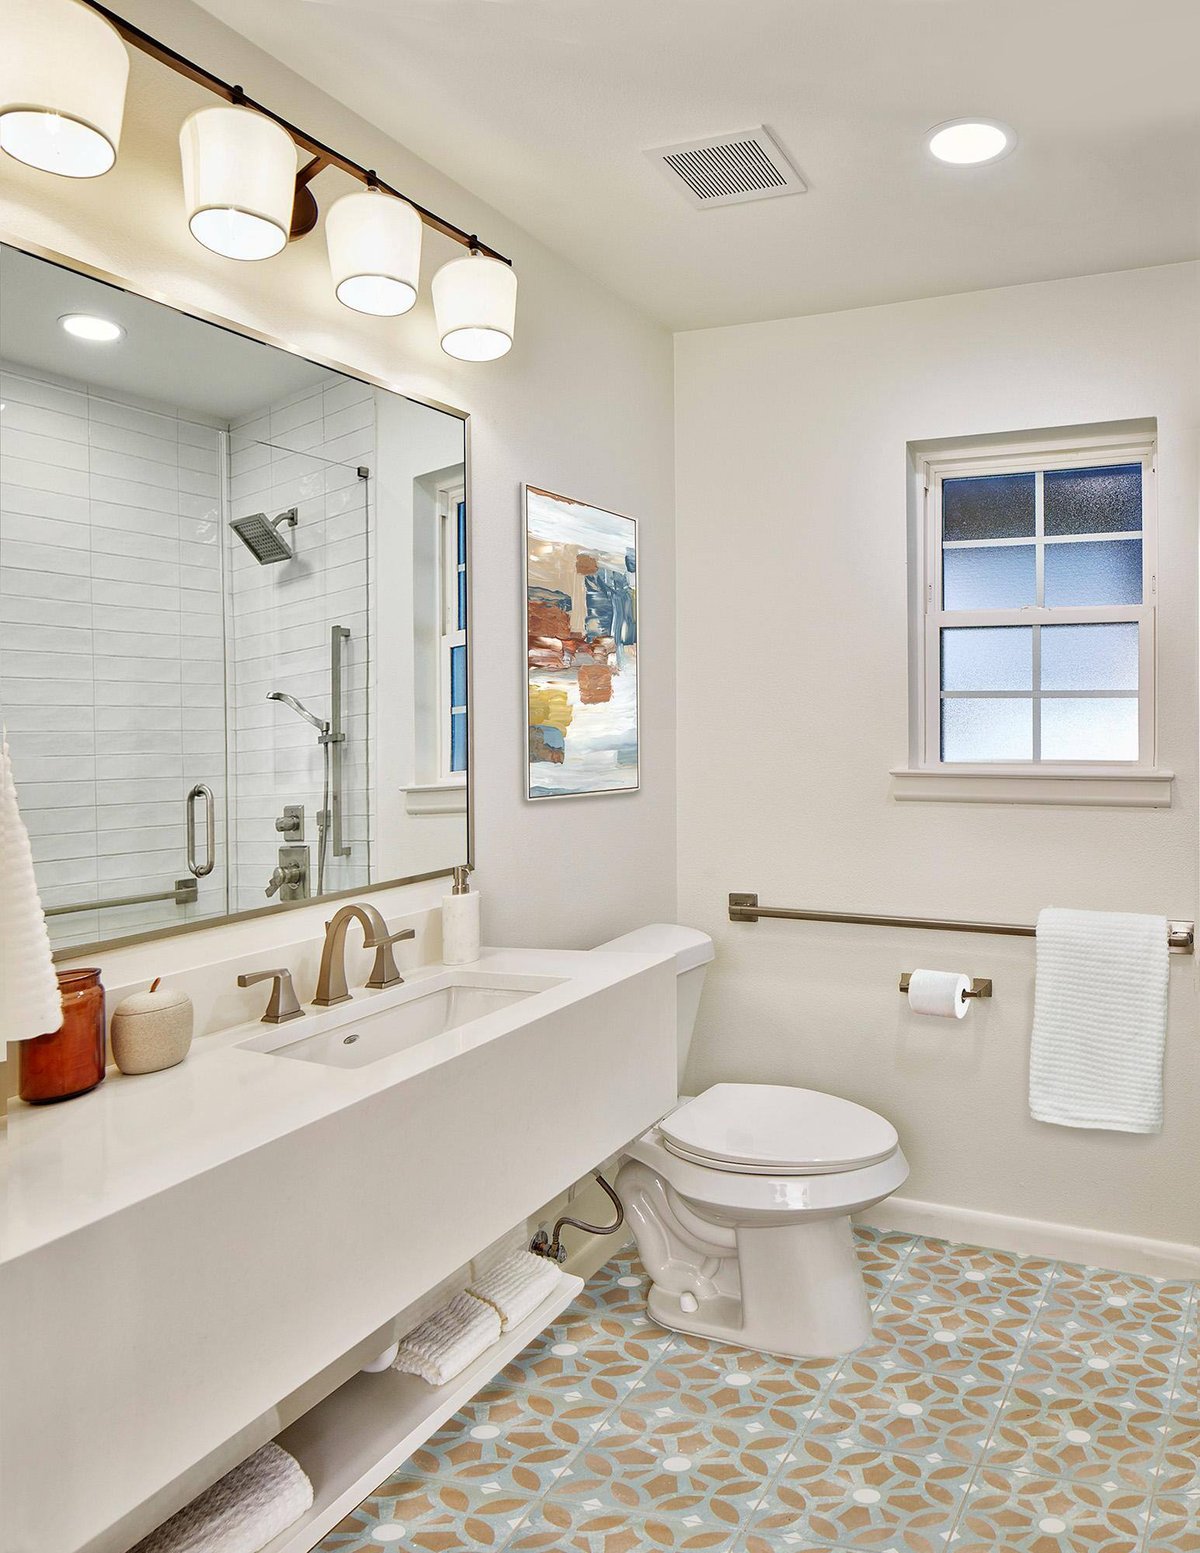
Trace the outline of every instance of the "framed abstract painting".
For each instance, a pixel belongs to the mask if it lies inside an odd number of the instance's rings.
[[[528,717],[528,799],[560,798],[635,791],[640,786],[637,651],[637,521],[527,485],[525,490]]]

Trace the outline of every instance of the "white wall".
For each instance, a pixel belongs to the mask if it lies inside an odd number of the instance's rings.
[[[1182,265],[678,336],[676,344],[679,625],[679,919],[713,933],[719,947],[698,1029],[691,1083],[731,1079],[795,1083],[832,1090],[878,1109],[896,1122],[913,1168],[906,1197],[1185,1243],[1199,1239],[1193,1183],[1200,1122],[1200,1068],[1195,961],[1173,957],[1165,1132],[1159,1138],[1072,1131],[1031,1122],[1025,1104],[1034,953],[1032,941],[779,922],[735,927],[726,918],[729,891],[757,891],[764,904],[1031,923],[1045,904],[1197,916],[1197,427],[1200,420],[1200,268]],[[1153,416],[1159,420],[1160,762],[1177,773],[1169,811],[896,803],[887,771],[907,760],[906,442]],[[898,973],[922,964],[994,977],[995,999],[955,1025],[911,1016],[897,989]]]
[[[434,267],[461,250],[427,233],[421,305],[403,319],[379,322],[352,313],[335,301],[319,232],[266,264],[235,264],[205,252],[187,234],[180,191],[177,131],[187,112],[208,99],[196,88],[136,55],[119,162],[104,178],[76,184],[8,162],[0,205],[0,236],[74,257],[162,298],[262,332],[305,352],[372,373],[397,390],[455,405],[471,414],[476,859],[488,939],[505,943],[579,947],[674,910],[674,786],[672,364],[669,336],[397,144],[184,0],[126,0],[122,13],[265,101],[514,257],[520,280],[517,345],[504,362],[475,366],[453,362],[438,349],[428,302],[428,281]],[[635,796],[531,807],[523,801],[525,728],[519,495],[522,480],[559,490],[642,519],[642,791]],[[178,939],[162,946],[161,961],[194,960],[203,946]],[[328,171],[313,186],[324,203],[352,185]],[[120,953],[105,958],[122,980]]]
[[[169,406],[124,398],[17,364],[0,371],[0,719],[5,723],[43,904],[48,909],[92,900],[164,892],[185,872],[185,795],[195,781],[207,782],[222,805],[225,781],[218,430]],[[172,900],[50,917],[51,942],[62,947],[225,911],[223,832],[213,873],[198,883],[198,902],[180,908]]]

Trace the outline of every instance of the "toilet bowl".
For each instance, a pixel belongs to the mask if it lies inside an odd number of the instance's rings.
[[[868,1339],[871,1315],[853,1243],[850,1215],[884,1200],[906,1180],[908,1168],[893,1125],[869,1109],[832,1095],[793,1086],[726,1083],[685,1099],[629,1147],[615,1183],[651,1282],[649,1313],[667,1328],[791,1357],[824,1357],[848,1353]],[[675,954],[679,978],[679,1066],[682,1079],[706,963],[713,957],[711,940],[693,930],[655,925],[599,946],[604,949]]]

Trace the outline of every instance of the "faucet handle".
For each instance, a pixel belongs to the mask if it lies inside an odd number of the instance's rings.
[[[376,949],[375,958],[370,976],[365,984],[366,988],[381,989],[402,983],[404,979],[396,967],[391,945],[415,938],[415,929],[405,928],[394,933],[381,935],[376,930],[365,941],[365,947]]]
[[[303,1016],[304,1012],[295,994],[289,968],[274,968],[251,973],[238,974],[237,984],[244,988],[269,979],[273,981],[272,993],[261,1022],[278,1024]]]

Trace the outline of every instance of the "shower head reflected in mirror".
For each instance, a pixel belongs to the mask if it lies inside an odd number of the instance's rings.
[[[323,736],[328,734],[330,730],[330,725],[328,721],[322,719],[289,694],[279,691],[268,692],[267,699],[283,703],[295,712],[312,726]]]
[[[291,544],[280,531],[281,524],[294,529],[298,521],[297,509],[293,507],[281,513],[272,520],[268,520],[264,513],[257,513],[231,520],[229,525],[262,566],[291,559],[294,553]]]

